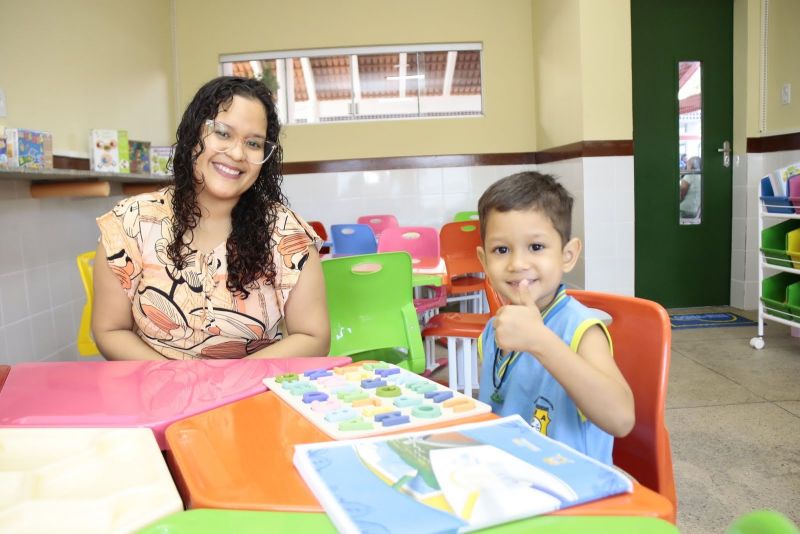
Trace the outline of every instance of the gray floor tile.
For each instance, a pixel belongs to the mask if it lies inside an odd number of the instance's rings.
[[[800,521],[800,450],[797,445],[800,441],[800,420],[772,403],[751,403],[737,405],[668,409],[666,415],[671,437],[679,505],[678,526],[682,532],[694,534],[721,533],[737,517],[749,511],[760,508],[771,508],[785,514],[795,522]]]
[[[778,401],[793,400],[800,400],[800,339],[774,336],[767,340],[766,345],[763,350],[754,350],[744,339],[726,338],[679,340],[673,340],[673,350],[701,365],[717,372],[765,399]],[[715,330],[727,330],[723,328]]]
[[[763,402],[765,399],[717,372],[701,365],[673,349],[672,354],[668,387],[667,408],[695,407],[744,403],[749,402]]]
[[[800,401],[784,401],[780,402],[776,402],[777,405],[791,413],[800,418]],[[800,444],[797,445],[800,447]],[[800,422],[797,423],[800,424]]]

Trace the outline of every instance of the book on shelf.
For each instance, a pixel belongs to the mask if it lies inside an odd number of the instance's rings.
[[[90,145],[90,163],[92,171],[106,172],[129,173],[130,169],[128,137],[127,130],[94,129],[90,131],[89,141]]]
[[[172,152],[172,146],[151,146],[150,153],[151,162],[150,169],[151,174],[160,175],[170,175],[169,163]]]
[[[53,169],[52,133],[48,132],[18,128],[7,128],[5,132],[6,142],[6,155],[8,167],[16,167],[32,169]]]
[[[8,161],[6,145],[6,135],[4,126],[0,126],[0,169],[8,167]]]
[[[780,193],[776,192],[777,196],[789,196],[788,183],[789,179],[800,174],[800,161],[799,161],[778,169],[773,173],[776,177],[777,182],[780,189]]]
[[[463,424],[427,431],[295,446],[294,465],[340,532],[465,532],[546,513],[613,495],[632,491],[633,485],[629,477],[613,466],[606,465],[536,431],[519,416],[515,415],[483,422]]]
[[[141,173],[148,174],[151,172],[150,157],[151,143],[148,141],[143,141],[129,140],[130,172],[133,173]]]

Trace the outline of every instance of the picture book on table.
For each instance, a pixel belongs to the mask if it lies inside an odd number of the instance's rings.
[[[377,532],[403,533],[466,532],[549,512],[632,490],[632,481],[619,470],[595,460],[537,432],[518,415],[483,422],[457,425],[428,431],[314,444],[302,444],[295,447],[294,464],[339,531],[344,533]]]
[[[8,128],[5,133],[7,166],[12,167],[19,167],[33,169],[53,169],[52,133],[48,132],[18,128]]]
[[[106,172],[129,173],[130,168],[128,134],[126,130],[94,129],[90,131],[90,153],[91,171]]]
[[[141,141],[129,140],[130,172],[133,173],[142,173],[149,174],[151,169],[150,160],[150,155],[151,143],[147,141]]]
[[[169,175],[171,172],[168,166],[172,151],[172,146],[151,146],[150,153],[151,162],[150,169],[151,174],[160,175]]]

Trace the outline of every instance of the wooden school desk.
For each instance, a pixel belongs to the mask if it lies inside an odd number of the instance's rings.
[[[258,360],[205,360],[86,362],[51,362],[14,365],[0,394],[0,427],[151,427],[160,448],[165,448],[164,430],[172,422],[267,390],[261,379],[271,376],[350,363],[350,358],[319,357]]]
[[[167,458],[175,480],[187,508],[219,508],[224,509],[320,512],[322,508],[293,466],[294,444],[327,441],[331,439],[272,392],[266,392],[174,423],[165,430],[168,449]],[[674,521],[672,504],[664,497],[635,482],[633,493],[615,496],[562,510],[558,514],[573,516],[649,516]],[[491,413],[448,423],[473,422],[497,417]]]
[[[0,389],[1,391],[4,385],[11,368],[9,365],[0,365]]]

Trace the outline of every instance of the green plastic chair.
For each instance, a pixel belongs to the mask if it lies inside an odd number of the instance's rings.
[[[470,221],[479,219],[479,215],[477,211],[462,211],[456,213],[453,219],[453,222],[459,222]]]
[[[291,512],[226,510],[220,509],[195,509],[170,515],[137,532],[141,534],[212,534],[232,532],[239,534],[262,534],[268,532],[310,532],[323,534],[328,533],[336,533],[337,531],[326,514]]]
[[[406,252],[389,252],[327,259],[322,264],[326,286],[328,307],[331,326],[331,340],[330,355],[351,357],[354,361],[367,360],[387,361],[419,374],[425,370],[425,355],[417,316],[413,302],[411,256]]]
[[[770,510],[757,510],[743,515],[734,521],[725,532],[725,534],[800,534],[800,530],[792,521],[782,514],[778,512]]]

